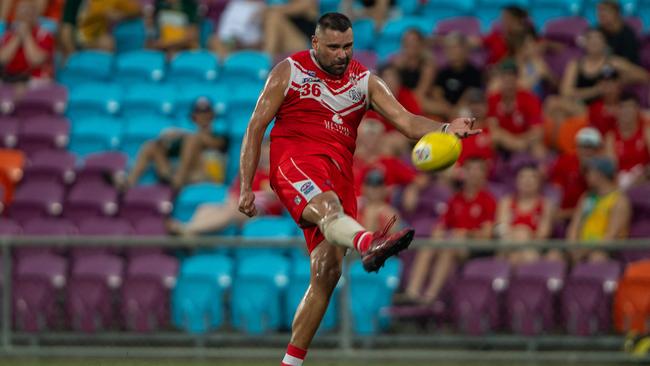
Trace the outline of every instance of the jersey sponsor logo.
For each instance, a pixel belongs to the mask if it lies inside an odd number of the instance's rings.
[[[341,117],[338,113],[335,113],[332,117],[332,122],[336,123],[337,124],[342,125],[343,123],[343,121]]]
[[[320,82],[322,81],[318,78],[310,77],[308,78],[303,78],[302,80],[302,84],[307,83],[316,82]]]
[[[310,193],[314,190],[314,186],[312,182],[310,181],[309,181],[305,183],[300,187],[300,192],[306,195]]]
[[[309,202],[314,197],[322,192],[316,184],[311,180],[308,179],[300,181],[291,184],[298,193],[299,193],[301,197],[305,199]],[[301,203],[295,200],[293,201],[297,204]]]
[[[324,124],[326,129],[342,134],[346,136],[352,136],[352,133],[350,129],[346,126],[342,124],[336,123],[332,121],[324,120]]]

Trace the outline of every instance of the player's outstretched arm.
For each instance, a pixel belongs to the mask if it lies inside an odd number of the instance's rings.
[[[460,137],[465,137],[480,133],[482,130],[473,129],[474,118],[459,118],[455,119],[449,123],[440,123],[424,117],[413,114],[404,108],[395,98],[388,87],[382,79],[375,75],[371,75],[369,81],[368,87],[371,107],[387,119],[404,135],[412,139],[418,139],[430,132],[439,131],[453,133]]]
[[[239,210],[250,217],[256,215],[256,209],[254,203],[254,195],[252,191],[252,181],[256,171],[259,162],[261,146],[266,129],[275,116],[283,101],[290,76],[290,64],[285,60],[276,65],[270,73],[265,85],[255,107],[242,142],[242,146],[240,156],[240,189]]]

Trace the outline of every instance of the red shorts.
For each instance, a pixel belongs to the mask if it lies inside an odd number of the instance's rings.
[[[321,155],[312,155],[290,158],[271,169],[270,183],[273,189],[289,212],[296,223],[300,225],[303,231],[307,246],[310,253],[325,238],[316,225],[302,220],[302,214],[309,201],[322,192],[331,191],[336,193],[346,214],[352,217],[356,217],[357,205],[351,171],[351,167],[342,167],[347,170],[342,170],[339,164],[334,162],[330,157]]]

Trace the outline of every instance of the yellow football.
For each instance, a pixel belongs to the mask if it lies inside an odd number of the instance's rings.
[[[425,171],[438,171],[443,170],[453,165],[459,157],[462,149],[462,143],[455,135],[439,132],[431,132],[422,137],[415,146],[412,151],[412,161],[418,170]]]

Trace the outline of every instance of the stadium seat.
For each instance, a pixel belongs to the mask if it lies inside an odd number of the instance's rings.
[[[241,84],[233,90],[232,90],[228,100],[228,111],[225,116],[225,120],[227,123],[228,134],[231,139],[236,140],[241,140],[248,126],[248,123],[253,112],[258,98],[261,91],[261,84],[249,83]]]
[[[116,256],[105,254],[97,254],[74,261],[70,281],[67,288],[66,309],[73,330],[88,332],[94,332],[109,329],[116,324],[115,310],[113,308],[113,292],[121,287],[123,278],[124,264],[123,260]]]
[[[189,221],[196,208],[201,204],[214,203],[221,203],[225,201],[227,196],[227,187],[219,184],[209,183],[199,183],[186,186],[182,189],[176,199],[175,205],[172,214],[174,218],[180,221],[185,222]]]
[[[8,211],[11,217],[15,220],[22,222],[38,217],[57,216],[61,213],[64,194],[64,189],[62,185],[45,182],[28,182],[17,187],[13,201]]]
[[[6,23],[4,21],[0,21],[0,37],[2,37],[3,36],[6,29]]]
[[[636,11],[637,16],[639,16],[644,24],[646,33],[650,30],[650,1],[648,0],[639,0],[638,7]],[[648,44],[648,42],[645,43]]]
[[[543,29],[544,25],[550,20],[556,19],[562,17],[578,16],[581,13],[582,0],[530,0],[530,6],[529,10],[533,23],[537,29]]]
[[[123,120],[113,117],[99,117],[89,117],[82,120],[78,120],[73,124],[70,141],[69,150],[73,152],[80,157],[84,157],[97,152],[113,150],[117,149],[120,145],[123,127],[122,128]]]
[[[144,48],[147,36],[146,33],[146,27],[142,18],[133,20],[124,21],[117,23],[113,29],[113,34],[116,46],[116,52],[119,54],[140,50]]]
[[[547,21],[543,29],[543,33],[544,37],[550,40],[560,42],[571,47],[576,47],[577,38],[585,32],[589,27],[589,23],[584,18],[576,16],[570,17],[560,17]]]
[[[178,86],[182,86],[193,83],[212,83],[217,79],[219,67],[219,61],[215,55],[211,52],[202,50],[180,51],[171,61],[167,82],[172,83]]]
[[[378,65],[378,59],[377,55],[374,51],[364,50],[355,51],[354,54],[354,59],[355,59],[367,68],[372,72],[376,72]]]
[[[0,217],[0,236],[11,236],[18,235],[22,234],[23,230],[20,224],[17,222],[8,218]]]
[[[258,335],[278,330],[283,323],[282,318],[282,296],[289,280],[289,263],[285,257],[272,254],[265,254],[257,256],[246,257],[237,263],[235,280],[232,292],[232,324],[234,328],[247,334]]]
[[[544,54],[544,58],[552,73],[557,77],[561,77],[566,69],[566,68],[571,61],[578,58],[582,55],[582,51],[580,49],[573,47],[567,47],[560,51],[549,51]]]
[[[133,162],[137,156],[138,152],[144,143],[150,140],[158,138],[163,130],[173,128],[173,121],[164,118],[149,116],[148,116],[130,118],[125,120],[125,128],[123,132],[120,149],[123,152],[129,157],[129,161]]]
[[[519,6],[525,9],[529,9],[529,4],[531,0],[476,0],[475,8],[476,10],[474,15],[480,20],[482,31],[486,32],[490,30],[496,21],[500,20],[501,12],[504,6],[513,5]]]
[[[100,152],[88,155],[84,159],[83,164],[77,173],[77,182],[84,182],[88,185],[90,182],[115,184],[117,182],[122,182],[126,177],[127,156],[123,153],[119,152]]]
[[[115,84],[95,83],[91,83],[79,86],[71,91],[68,107],[66,113],[68,117],[75,121],[80,121],[87,117],[110,116],[117,114],[119,112],[123,93],[121,87]]]
[[[91,82],[100,83],[109,81],[113,66],[113,54],[108,52],[92,50],[81,50],[70,55],[64,67],[57,75],[57,79],[63,84],[70,88],[74,88],[80,85]]]
[[[471,15],[472,15],[475,8],[475,4],[476,0],[429,0],[424,3],[422,11],[424,17],[430,21],[434,25],[440,20]]]
[[[310,281],[310,260],[308,256],[303,255],[294,257],[291,261],[291,271],[285,299],[284,310],[284,327],[290,329],[297,309],[305,293]],[[328,307],[318,330],[320,332],[326,332],[335,329],[338,323],[339,307],[339,293],[342,282],[340,280],[330,300]]]
[[[106,183],[80,180],[71,188],[66,199],[64,211],[64,216],[76,222],[89,218],[114,216],[118,211],[118,193],[116,189]]]
[[[122,315],[127,329],[141,332],[152,331],[164,328],[169,324],[170,306],[169,308],[170,290],[174,288],[178,271],[178,262],[176,258],[160,254],[136,256],[130,260],[127,267],[126,278],[122,291]]]
[[[66,284],[67,274],[67,260],[54,254],[42,253],[32,256],[24,257],[17,261],[17,267],[15,273],[13,298],[14,316],[14,324],[18,330],[35,333],[56,327],[58,320],[63,316],[57,303],[59,293]]]
[[[36,153],[31,156],[28,164],[25,168],[25,176],[24,181],[38,181],[65,184],[70,184],[74,182],[75,176],[76,156],[67,151],[49,150],[44,150]]]
[[[166,85],[147,83],[135,83],[127,88],[122,102],[121,113],[123,117],[132,119],[146,117],[152,117],[165,118],[170,116],[174,111],[174,105],[176,97],[175,88],[171,85]]]
[[[170,187],[159,185],[149,185],[147,186],[138,186],[129,188],[123,197],[120,212],[120,216],[134,223],[140,219],[146,217],[156,217],[163,218],[172,212],[172,191]]]
[[[45,150],[62,149],[68,146],[70,131],[70,121],[65,118],[61,117],[41,116],[32,118],[23,122],[19,130],[18,147],[30,156],[39,151]]]
[[[350,300],[350,309],[352,320],[352,327],[356,334],[363,335],[373,335],[385,329],[389,326],[389,318],[385,312],[391,303],[393,295],[399,284],[399,278],[401,267],[399,260],[395,259],[390,259],[385,262],[384,267],[377,273],[367,273],[363,268],[361,261],[357,260],[351,263],[349,268],[350,278],[349,290]]]
[[[18,140],[18,132],[21,121],[18,118],[10,116],[4,116],[0,118],[0,146],[11,149],[16,147]]]
[[[470,16],[465,16],[463,17],[456,17],[448,19],[441,20],[436,24],[435,33],[443,36],[453,32],[457,32],[465,35],[469,37],[471,36],[478,37],[481,35],[480,22],[476,17]]]
[[[271,68],[271,57],[263,52],[248,50],[246,51],[239,51],[231,53],[224,61],[223,70],[220,76],[220,82],[230,85],[237,85],[237,83],[245,82],[261,85],[263,84]]]
[[[86,236],[120,236],[124,237],[133,235],[134,230],[131,224],[126,220],[120,218],[108,217],[104,217],[88,215],[87,217],[77,218],[79,235]],[[81,260],[86,257],[98,254],[115,254],[117,255],[121,253],[121,247],[112,247],[108,245],[97,245],[79,245],[71,247],[70,252],[71,256],[76,260]]]
[[[77,227],[69,220],[57,217],[35,217],[33,218],[24,220],[22,227],[23,234],[29,236],[65,236],[76,235],[78,231]],[[61,250],[51,246],[26,246],[22,247],[14,248],[14,253],[17,259],[44,253],[57,253],[62,254]]]
[[[620,281],[614,298],[613,317],[615,330],[619,332],[633,332],[637,334],[646,334],[649,330],[648,319],[650,316],[650,260],[642,260],[628,264]]]
[[[555,325],[555,305],[556,297],[564,284],[566,267],[565,263],[558,261],[542,261],[526,264],[522,264],[515,271],[514,275],[511,279],[507,294],[506,304],[508,317],[507,321],[511,330],[519,334],[528,335],[537,335],[553,329]]]
[[[375,36],[376,38],[375,29],[375,24],[373,20],[368,18],[363,18],[354,21],[352,25],[354,34],[354,39],[355,57],[357,50],[371,50],[374,48]]]
[[[289,218],[283,217],[269,216],[267,217],[258,217],[250,220],[245,223],[242,229],[242,235],[245,241],[249,244],[269,242],[287,240],[293,238],[295,234],[295,223]],[[240,260],[248,256],[263,254],[281,254],[285,252],[284,248],[278,248],[260,247],[256,248],[252,247],[250,248],[236,248],[234,254],[236,259]]]
[[[233,263],[228,257],[214,254],[209,255],[203,254],[193,256],[186,259],[181,263],[181,267],[177,283],[172,295],[172,323],[177,327],[191,333],[200,334],[221,326],[225,317],[224,292],[231,287],[233,274]]]
[[[140,50],[138,51],[131,51],[117,56],[114,80],[124,86],[129,86],[140,83],[160,82],[164,79],[165,73],[165,55],[163,52],[151,50]]]
[[[12,113],[14,108],[14,103],[16,98],[16,94],[15,90],[12,86],[8,85],[0,84],[0,115],[7,115]]]
[[[378,35],[375,45],[375,50],[381,62],[385,62],[395,53],[400,49],[401,41],[403,34],[410,29],[416,29],[423,33],[425,36],[431,33],[433,26],[432,22],[428,18],[411,16],[409,17],[405,17],[393,19],[386,22]]]
[[[621,273],[621,268],[619,263],[615,261],[606,261],[599,263],[585,263],[577,264],[573,269],[562,293],[562,305],[563,322],[568,333],[573,335],[590,336],[599,332],[608,333],[611,322],[611,314],[612,294],[616,290],[618,279]]]
[[[13,114],[19,117],[25,118],[43,115],[60,115],[65,112],[68,101],[68,91],[66,87],[62,85],[51,83],[27,89],[20,97],[15,100],[15,104]]]
[[[453,308],[455,323],[461,331],[467,334],[480,335],[499,330],[502,325],[502,295],[507,288],[510,275],[510,266],[506,261],[490,258],[480,258],[472,260],[464,265],[462,272],[453,289]]]
[[[324,14],[328,12],[335,12],[339,10],[339,7],[341,0],[321,0],[320,2],[319,0],[320,14]],[[356,31],[355,33],[355,38],[356,36]]]

